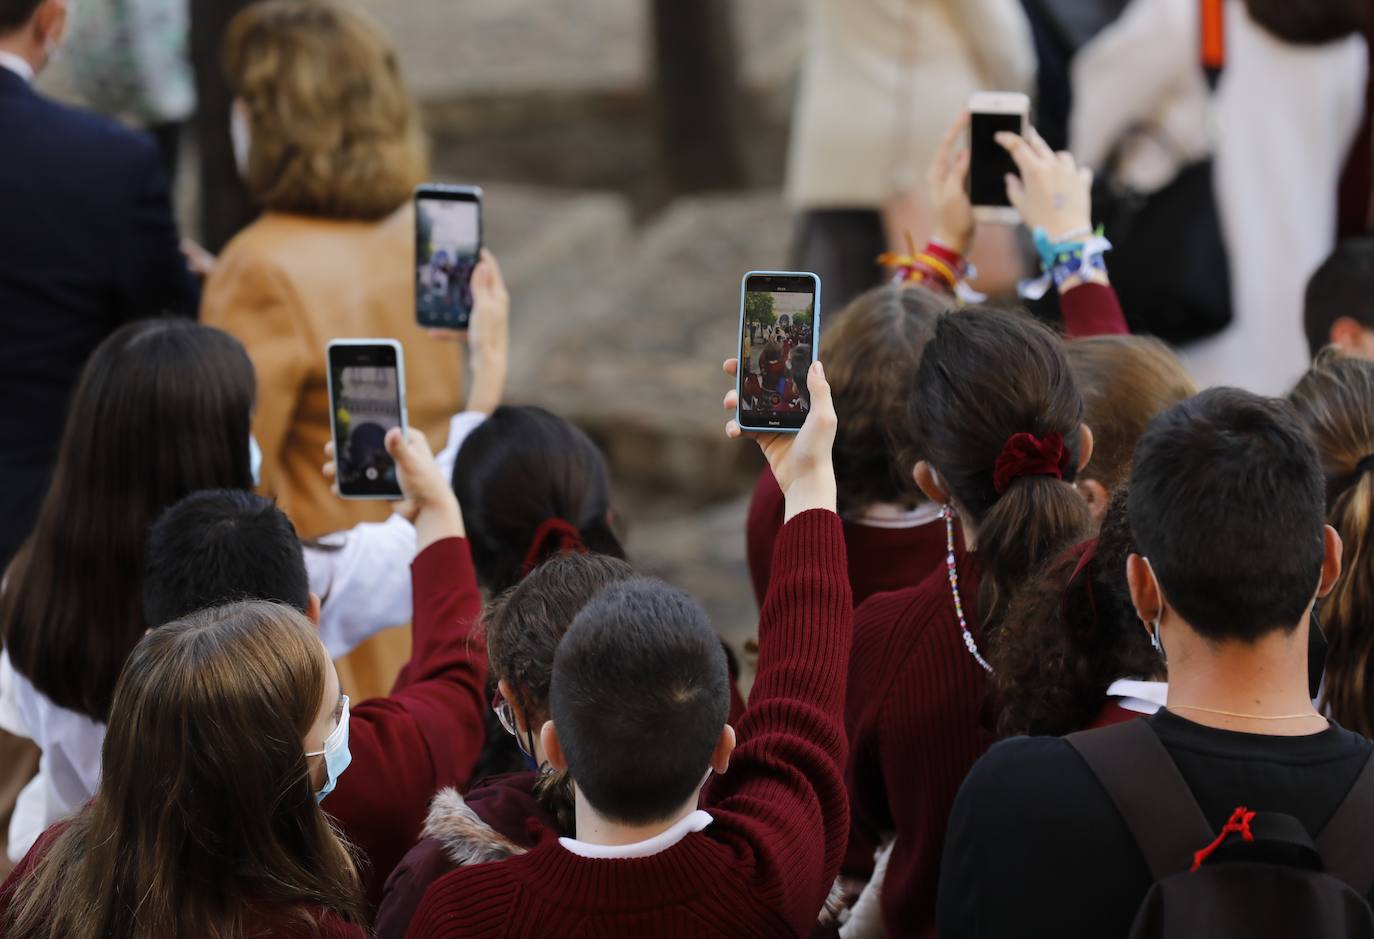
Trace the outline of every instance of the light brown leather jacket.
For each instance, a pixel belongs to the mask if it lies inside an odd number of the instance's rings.
[[[321,473],[325,443],[330,440],[325,344],[336,338],[396,338],[404,348],[407,404],[411,425],[422,429],[436,452],[444,446],[449,418],[459,409],[461,398],[459,346],[430,339],[415,321],[414,286],[413,208],[408,204],[380,222],[341,221],[269,212],[236,236],[224,250],[204,289],[201,320],[235,335],[245,346],[257,372],[258,392],[252,428],[264,456],[260,492],[275,499],[305,540],[361,522],[384,520],[392,510],[387,502],[344,500],[333,494]]]

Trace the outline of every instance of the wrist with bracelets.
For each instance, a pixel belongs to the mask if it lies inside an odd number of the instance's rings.
[[[1084,283],[1108,283],[1105,253],[1112,247],[1100,232],[1085,227],[1071,231],[1053,240],[1043,228],[1037,227],[1033,233],[1035,245],[1040,256],[1044,273],[1061,292]]]
[[[908,238],[908,255],[885,253],[878,258],[878,264],[895,269],[894,281],[900,283],[914,283],[936,292],[961,297],[965,281],[977,274],[959,253],[935,238],[930,240],[922,252],[913,251],[914,243]]]

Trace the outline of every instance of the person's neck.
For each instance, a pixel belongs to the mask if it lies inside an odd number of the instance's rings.
[[[644,825],[633,825],[612,821],[599,814],[586,800],[574,782],[576,839],[584,843],[608,846],[621,846],[639,843],[663,833],[694,812],[699,804],[696,792],[681,808],[666,819]]]
[[[1214,728],[1275,736],[1300,736],[1322,731],[1328,723],[1315,709],[1309,694],[1307,668],[1308,619],[1306,615],[1297,628],[1287,634],[1277,630],[1251,644],[1232,641],[1214,644],[1183,623],[1166,624],[1163,631],[1168,655],[1168,708],[1190,721]],[[1294,719],[1273,720],[1294,715],[1303,715]]]
[[[16,34],[5,37],[0,37],[0,52],[17,57],[27,63],[35,75],[40,71],[46,60],[41,49],[34,49],[32,42],[20,39]]]

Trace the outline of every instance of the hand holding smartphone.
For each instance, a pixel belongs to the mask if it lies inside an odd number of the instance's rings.
[[[969,101],[971,160],[969,178],[969,193],[976,221],[1015,224],[1021,221],[1020,213],[1013,207],[1008,194],[1006,175],[1018,175],[1017,166],[1005,149],[995,139],[999,132],[1008,131],[1019,135],[1024,134],[1028,126],[1030,102],[1026,94],[1005,92],[977,92]]]
[[[821,288],[820,279],[812,272],[747,272],[742,279],[737,385],[738,399],[738,424],[743,431],[797,433],[805,420],[811,404],[806,375],[818,354]]]
[[[340,496],[347,499],[400,500],[402,495],[395,464],[385,445],[387,432],[399,427],[404,435],[407,423],[403,353],[400,343],[389,339],[348,339],[331,341],[327,348],[327,372],[336,482]]]
[[[416,227],[415,255],[416,275],[415,293],[417,322],[426,329],[467,330],[474,304],[471,283],[472,273],[480,258],[482,246],[482,190],[477,187],[426,184],[417,187],[414,194]]]

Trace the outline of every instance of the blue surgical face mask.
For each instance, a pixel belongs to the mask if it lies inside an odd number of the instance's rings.
[[[324,785],[316,794],[317,802],[321,801],[331,793],[337,784],[338,779],[351,763],[351,753],[349,749],[349,700],[346,694],[343,698],[342,712],[337,725],[325,740],[323,749],[319,751],[307,752],[306,757],[324,756],[327,780]]]
[[[261,484],[261,468],[263,460],[263,455],[259,445],[254,437],[250,432],[249,439],[250,465],[251,477],[255,488]]]

